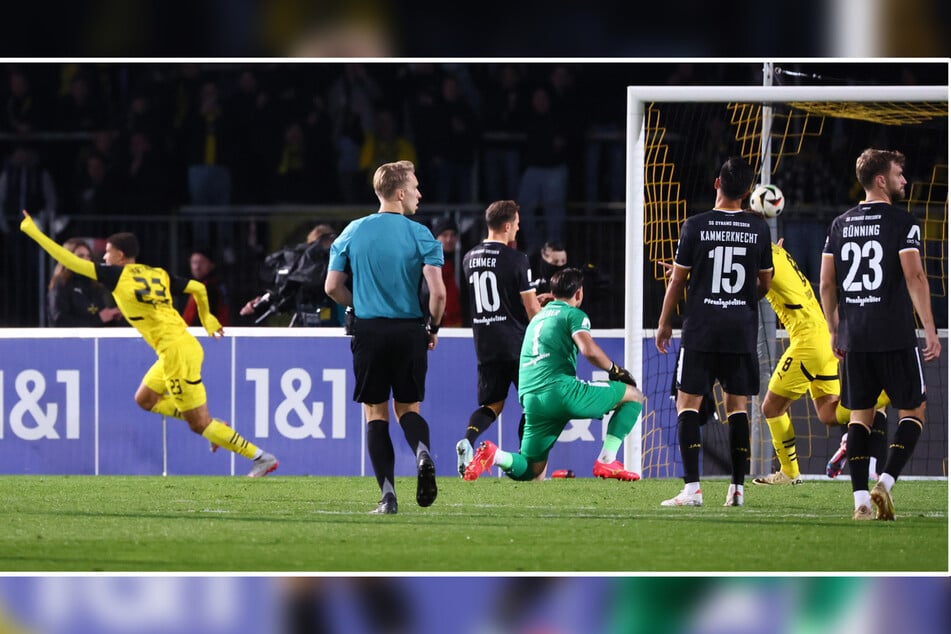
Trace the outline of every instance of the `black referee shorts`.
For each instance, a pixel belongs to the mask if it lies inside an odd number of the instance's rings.
[[[428,357],[428,335],[421,320],[376,318],[372,319],[357,319],[354,324],[351,342],[355,380],[353,400],[360,403],[373,404],[389,401],[391,391],[395,401],[403,403],[414,403],[424,400]]]
[[[750,396],[758,394],[760,389],[759,362],[756,353],[737,353],[711,352],[691,350],[681,347],[679,354],[679,375],[675,377],[677,389],[689,394],[702,395],[709,393],[712,389],[715,381],[719,381],[723,391],[729,394]]]
[[[915,347],[896,351],[874,352],[846,352],[844,359],[840,361],[841,389],[841,403],[845,408],[857,410],[873,408],[881,391],[885,390],[894,408],[912,410],[920,406],[925,400],[925,382],[919,348]]]

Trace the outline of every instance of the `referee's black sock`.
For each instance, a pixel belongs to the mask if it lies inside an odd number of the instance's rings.
[[[683,465],[685,483],[694,482],[699,482],[699,460],[701,445],[700,423],[698,411],[692,410],[684,410],[678,414],[678,437]]]
[[[405,438],[413,452],[418,457],[421,449],[428,452],[430,445],[430,432],[428,424],[422,416],[414,412],[407,412],[400,417],[399,422],[403,430]]]
[[[465,437],[474,448],[478,438],[484,431],[490,427],[497,417],[496,413],[490,408],[486,406],[481,406],[471,414],[465,434]]]
[[[385,492],[384,485],[387,480],[392,488],[394,481],[394,471],[395,457],[393,444],[389,433],[388,422],[384,420],[372,420],[367,423],[367,448],[378,484],[381,490]]]
[[[849,466],[853,492],[857,491],[868,490],[868,479],[870,450],[870,430],[861,423],[851,423],[848,425],[847,448],[846,453]]]
[[[731,484],[742,485],[749,469],[750,455],[750,431],[749,416],[746,411],[732,413],[728,417],[730,440],[732,472]]]
[[[876,410],[874,417],[869,444],[869,456],[876,459],[877,468],[880,473],[886,457],[887,443],[887,418],[885,414]]]
[[[902,470],[912,454],[922,431],[922,422],[916,417],[909,416],[901,419],[889,449],[887,461],[883,472],[887,473],[897,480]]]

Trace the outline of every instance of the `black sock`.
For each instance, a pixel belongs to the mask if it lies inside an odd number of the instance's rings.
[[[922,424],[919,419],[910,416],[900,419],[893,441],[889,446],[887,462],[883,472],[887,473],[897,480],[902,470],[912,454],[922,431]]]
[[[678,437],[683,465],[685,483],[692,482],[699,482],[699,461],[701,446],[701,439],[699,417],[698,411],[686,410],[678,413]]]
[[[526,420],[525,414],[523,413],[520,418],[518,428],[519,447],[521,446],[521,442],[523,438]]]
[[[869,455],[877,461],[877,469],[881,472],[886,457],[887,441],[887,418],[883,412],[876,411],[873,421],[869,443]]]
[[[384,484],[387,479],[392,485],[394,482],[394,471],[395,457],[393,444],[389,433],[388,422],[383,420],[372,420],[367,423],[367,448],[378,484],[382,492]]]
[[[750,432],[749,417],[746,412],[736,412],[728,416],[730,440],[732,471],[731,483],[739,485],[743,484],[749,469],[750,457]]]
[[[405,438],[414,455],[418,454],[420,444],[423,444],[428,452],[430,445],[430,432],[428,424],[422,416],[414,412],[408,412],[399,418],[399,423],[404,433]]]
[[[471,414],[465,434],[465,438],[469,441],[472,446],[475,447],[479,436],[496,420],[497,416],[491,408],[485,406],[481,406]]]
[[[864,425],[856,423],[850,423],[848,427],[847,450],[847,455],[853,491],[868,490],[868,483],[870,432]]]

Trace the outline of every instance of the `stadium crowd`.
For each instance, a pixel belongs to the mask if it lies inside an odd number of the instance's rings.
[[[7,63],[0,81],[0,152],[4,164],[0,173],[0,293],[22,299],[0,309],[0,326],[46,326],[37,308],[41,304],[36,278],[42,274],[14,230],[24,207],[42,224],[48,219],[55,239],[107,236],[132,219],[153,224],[126,228],[151,235],[153,244],[143,244],[143,256],[178,273],[187,272],[189,249],[204,249],[216,256],[234,303],[256,294],[256,269],[287,232],[274,230],[266,208],[273,206],[354,206],[352,213],[331,218],[308,218],[308,225],[327,220],[338,230],[372,203],[366,195],[373,170],[384,161],[413,160],[424,184],[422,214],[441,214],[471,206],[472,221],[459,226],[460,254],[479,241],[483,230],[477,220],[487,201],[514,198],[524,211],[519,246],[532,254],[548,240],[562,240],[581,263],[596,262],[620,277],[619,249],[580,241],[577,234],[563,229],[582,219],[594,222],[623,218],[624,178],[625,85],[761,83],[760,64],[520,62],[448,63],[398,61],[374,63],[292,63],[284,60],[259,63],[194,62]],[[253,208],[261,213],[228,234],[200,211],[225,206]],[[696,159],[716,166],[731,148],[712,145]],[[609,305],[598,323],[620,325],[621,300]],[[180,227],[178,252],[162,241],[171,222]],[[898,75],[880,81],[900,82]]]

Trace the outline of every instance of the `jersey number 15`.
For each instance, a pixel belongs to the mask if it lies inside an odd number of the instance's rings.
[[[718,246],[708,252],[708,257],[713,260],[713,270],[711,275],[712,287],[712,293],[717,294],[722,293],[735,294],[743,288],[746,280],[746,271],[741,262],[734,259],[746,255],[747,247]]]

